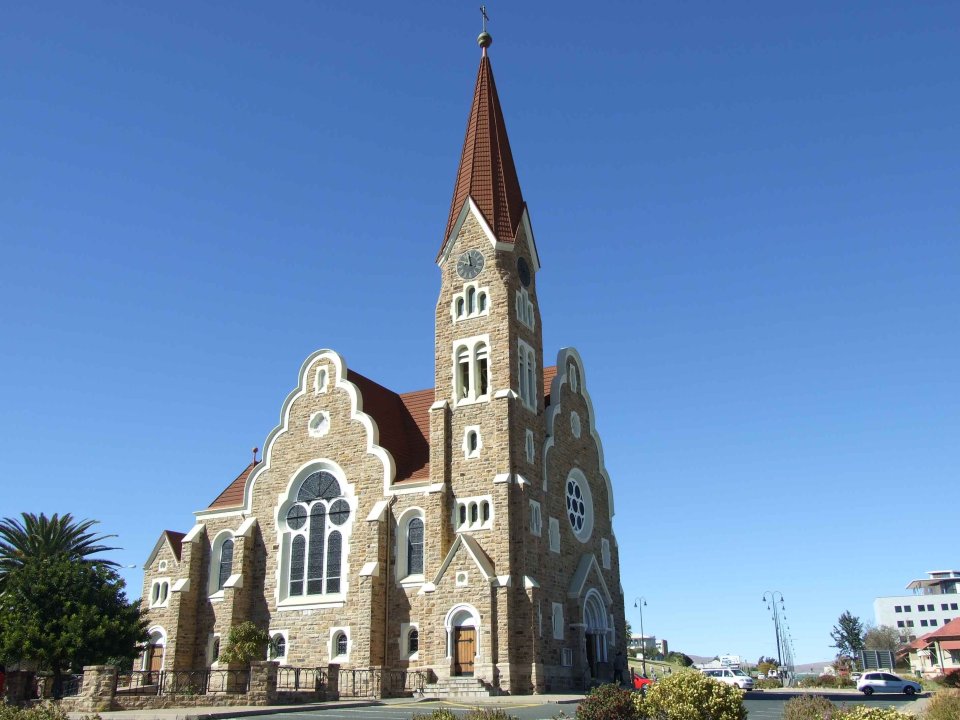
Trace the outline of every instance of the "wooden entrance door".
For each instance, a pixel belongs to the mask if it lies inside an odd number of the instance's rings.
[[[476,630],[472,627],[456,627],[454,630],[454,675],[459,676],[472,676],[474,672],[474,660],[476,653]]]

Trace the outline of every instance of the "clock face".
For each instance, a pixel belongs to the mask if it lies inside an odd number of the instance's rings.
[[[457,271],[460,276],[465,279],[472,279],[478,276],[483,269],[484,265],[484,258],[478,249],[471,249],[461,255],[457,263]]]
[[[531,279],[530,270],[529,266],[524,257],[519,257],[517,263],[518,274],[521,282],[524,287],[528,287]]]

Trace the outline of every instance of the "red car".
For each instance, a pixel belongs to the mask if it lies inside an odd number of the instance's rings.
[[[645,676],[639,675],[632,671],[631,673],[632,677],[632,685],[635,690],[644,690],[647,686],[651,685],[653,681]]]

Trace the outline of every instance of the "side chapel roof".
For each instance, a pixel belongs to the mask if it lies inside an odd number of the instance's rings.
[[[435,399],[435,390],[431,388],[405,393],[397,393],[352,370],[348,370],[347,377],[359,389],[363,402],[363,411],[373,417],[379,430],[379,444],[390,452],[396,464],[396,482],[424,480],[430,478],[429,417],[430,408]],[[215,510],[237,507],[243,505],[246,482],[254,468],[262,461],[257,461],[249,464],[212,502],[206,510]],[[543,388],[548,391],[557,370],[555,365],[543,369]],[[545,405],[550,405],[550,396],[546,394]]]

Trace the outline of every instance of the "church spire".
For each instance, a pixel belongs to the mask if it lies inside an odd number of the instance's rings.
[[[499,241],[513,243],[525,206],[511,151],[487,49],[493,41],[485,29],[478,39],[482,54],[457,177],[442,246],[438,257],[442,255],[452,230],[468,197],[472,198]]]

